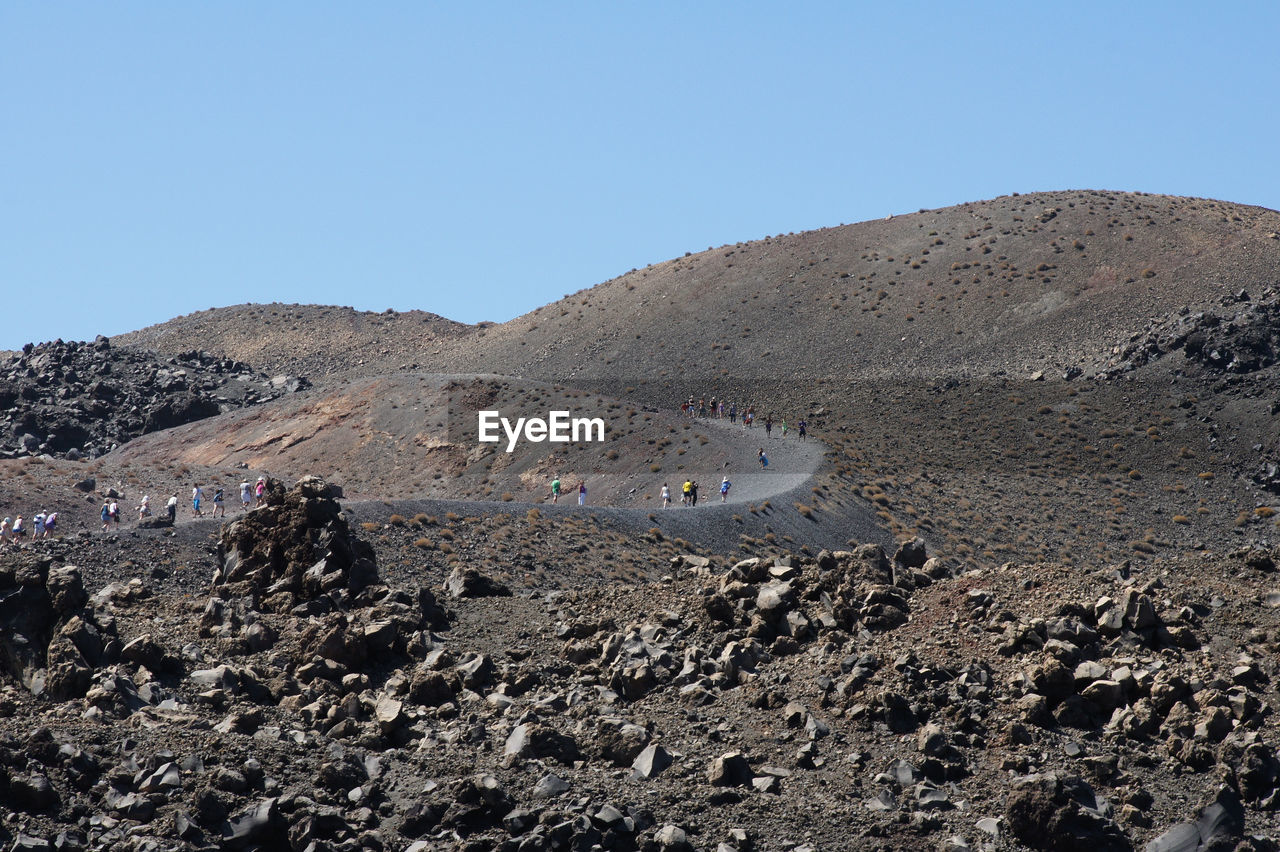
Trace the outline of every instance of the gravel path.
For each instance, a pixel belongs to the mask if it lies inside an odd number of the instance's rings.
[[[680,538],[709,551],[722,554],[734,551],[744,536],[763,537],[771,533],[795,547],[839,549],[852,543],[873,542],[892,547],[892,536],[884,530],[868,506],[852,499],[816,500],[812,491],[815,475],[822,466],[827,447],[816,440],[782,439],[777,432],[768,440],[761,425],[747,429],[724,420],[703,420],[699,424],[723,432],[725,439],[737,446],[742,452],[742,472],[728,471],[732,485],[729,498],[723,505],[717,493],[722,474],[716,471],[681,473],[703,483],[697,508],[679,505],[679,483],[672,479],[673,505],[664,511],[651,501],[643,505],[576,505],[576,494],[568,493],[558,502],[418,500],[396,501],[344,501],[344,505],[357,521],[385,521],[392,514],[442,514],[451,511],[464,515],[521,514],[534,507],[546,518],[569,517],[586,512],[628,535],[643,535],[656,526],[669,538]],[[767,471],[761,471],[755,458],[762,445],[770,462]],[[807,515],[799,506],[814,509]]]
[[[386,522],[391,515],[446,514],[451,512],[464,516],[522,515],[535,507],[548,519],[589,513],[602,521],[606,527],[633,536],[645,535],[656,526],[670,539],[685,539],[692,547],[719,554],[736,552],[744,537],[763,538],[770,535],[794,548],[840,549],[852,542],[877,542],[892,547],[892,537],[883,529],[868,506],[851,498],[819,499],[814,495],[815,475],[822,467],[827,446],[816,440],[800,441],[793,432],[784,440],[777,429],[768,440],[761,425],[748,429],[724,420],[703,419],[699,425],[716,432],[738,452],[737,460],[724,470],[682,471],[679,480],[672,478],[673,505],[664,511],[647,489],[617,490],[623,496],[620,505],[577,505],[576,494],[566,493],[560,502],[480,501],[430,499],[408,500],[342,500],[353,522]],[[215,536],[223,520],[191,519],[185,503],[179,512],[177,533],[185,538]],[[680,506],[678,489],[686,476],[702,484],[699,504],[696,508]],[[722,505],[717,488],[723,475],[728,474],[733,485],[728,500]],[[168,535],[167,531],[138,530],[127,522],[119,532],[149,537]],[[768,470],[760,470],[756,453],[763,446],[769,459]],[[239,514],[232,506],[226,520],[232,520]]]
[[[776,427],[772,437],[767,439],[763,425],[755,425],[749,429],[722,419],[701,419],[699,425],[720,431],[726,439],[741,450],[740,472],[728,474],[732,485],[727,504],[762,501],[804,487],[821,467],[827,447],[814,439],[802,441],[793,432],[783,439]],[[708,502],[719,503],[720,475],[707,474],[700,481],[707,483],[699,500],[710,498]],[[761,469],[756,458],[762,447],[769,462],[768,469]]]

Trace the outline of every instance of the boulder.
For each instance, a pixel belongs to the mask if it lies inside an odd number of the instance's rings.
[[[452,598],[504,597],[512,595],[511,590],[506,586],[472,568],[455,567],[446,580],[444,586],[446,593]]]
[[[923,568],[928,558],[925,541],[921,538],[917,537],[910,540],[902,542],[893,556],[893,561],[903,567],[913,569]]]
[[[662,772],[672,764],[673,758],[661,745],[650,744],[639,753],[633,762],[631,777],[636,780],[653,778]]]
[[[707,780],[713,786],[724,787],[745,786],[750,784],[754,774],[748,761],[741,752],[733,751],[721,755],[713,760],[707,771]]]
[[[263,611],[286,612],[300,604],[339,591],[351,597],[380,582],[373,548],[351,532],[345,515],[324,481],[316,476],[303,477],[289,492],[274,478],[268,482],[267,505],[232,521],[223,528],[218,547],[219,566],[213,577],[213,591],[224,598],[249,597]]]

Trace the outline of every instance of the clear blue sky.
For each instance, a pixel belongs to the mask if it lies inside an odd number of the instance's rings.
[[[1277,161],[1280,3],[1128,3],[500,3],[47,3],[0,0],[0,350],[31,341],[121,333],[195,310],[250,301],[340,304],[369,310],[424,308],[462,321],[501,320],[648,263],[717,245],[1020,192],[1076,188],[1142,190],[1280,207]]]

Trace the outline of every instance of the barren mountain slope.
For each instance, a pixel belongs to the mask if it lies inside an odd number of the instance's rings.
[[[653,389],[653,402],[690,390],[729,392],[736,382],[785,390],[797,377],[804,387],[832,377],[984,376],[998,370],[1094,368],[1108,350],[1151,319],[1280,277],[1280,214],[1270,210],[1203,199],[1083,190],[1016,195],[901,216],[729,245],[636,269],[500,325],[465,326],[428,313],[366,313],[347,308],[287,305],[245,305],[200,312],[118,337],[115,342],[171,353],[199,348],[314,379],[339,371],[369,375],[410,365],[442,373],[459,366],[547,381],[603,382],[610,391],[636,384]]]
[[[974,560],[1112,558],[1213,547],[1229,539],[1269,534],[1272,524],[1256,513],[1275,500],[1255,478],[1280,459],[1275,408],[1280,378],[1264,358],[1245,372],[1210,357],[1236,346],[1230,327],[1253,339],[1270,315],[1241,320],[1280,274],[1280,213],[1209,200],[1074,190],[1009,197],[715,249],[637,270],[501,325],[469,329],[451,325],[444,336],[398,339],[396,329],[413,326],[406,315],[349,315],[341,309],[243,308],[197,315],[210,331],[205,338],[192,327],[179,338],[215,339],[253,314],[258,338],[296,346],[305,331],[309,364],[362,376],[411,366],[451,373],[459,366],[560,384],[670,410],[690,394],[751,401],[780,418],[807,417],[812,430],[838,448],[837,469],[847,488],[878,504],[882,522],[901,534],[920,533]],[[379,343],[354,344],[345,331],[350,322],[378,333]],[[1240,290],[1252,291],[1254,303],[1238,300]],[[165,325],[188,328],[191,317]],[[1219,325],[1196,319],[1203,310]]]
[[[782,387],[843,378],[985,376],[997,370],[1090,368],[1105,351],[1151,317],[1212,301],[1225,293],[1275,280],[1280,270],[1280,213],[1209,200],[1074,190],[1011,197],[722,247],[633,271],[495,327],[456,340],[455,353],[494,372],[558,381],[648,384],[708,394],[740,381]]]
[[[1207,548],[1275,532],[1266,512],[1277,497],[1257,486],[1258,471],[1280,460],[1277,367],[1264,356],[1238,363],[1212,355],[1245,336],[1255,353],[1268,351],[1265,317],[1249,319],[1252,303],[1275,303],[1273,284],[1280,279],[1280,213],[1201,199],[1080,191],[1016,196],[716,249],[635,271],[512,321],[457,340],[454,357],[501,372],[560,381],[671,407],[690,394],[746,400],[793,422],[804,415],[817,435],[836,444],[847,485],[880,504],[883,521],[901,534],[919,533],[986,564],[1006,559],[1114,559]],[[1146,361],[1161,334],[1168,352]]]
[[[319,377],[354,370],[370,374],[381,372],[374,365],[399,365],[422,354],[439,353],[444,342],[468,333],[472,327],[423,311],[377,313],[357,311],[347,307],[273,304],[242,304],[189,314],[112,339],[117,345],[151,349],[169,357],[196,349],[245,361],[264,371]]]

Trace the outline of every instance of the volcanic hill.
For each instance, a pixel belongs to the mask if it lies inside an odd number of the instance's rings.
[[[638,269],[499,325],[459,327],[426,315],[353,314],[345,309],[241,306],[184,317],[120,339],[149,342],[163,352],[197,345],[219,354],[256,351],[279,330],[291,344],[301,340],[311,362],[361,371],[454,373],[459,367],[598,393],[627,405],[671,410],[689,396],[747,401],[793,423],[801,417],[838,452],[830,471],[897,535],[919,534],[963,557],[994,564],[1014,556],[1094,561],[1209,548],[1253,533],[1280,463],[1273,408],[1280,398],[1274,365],[1277,342],[1270,331],[1280,273],[1280,213],[1218,201],[1102,191],[1075,191],[1020,195],[711,249]],[[1243,361],[1208,357],[1217,342],[1247,352]],[[278,354],[261,367],[276,371],[299,363]],[[420,337],[397,338],[400,328],[419,329]],[[1166,345],[1142,342],[1164,332]]]
[[[325,306],[249,305],[205,311],[95,344],[43,344],[7,362],[15,458],[0,459],[0,503],[7,513],[58,510],[56,536],[0,548],[0,846],[17,850],[202,849],[735,852],[843,850],[1273,850],[1280,847],[1280,546],[1280,213],[1216,201],[1094,190],[1016,196],[705,250],[632,271],[502,324],[463,325],[423,312],[373,314]],[[478,410],[533,416],[557,408],[606,420],[606,441],[572,446],[528,441],[510,451],[475,440]],[[679,411],[689,397],[754,406],[754,426]],[[130,514],[140,495],[183,497],[175,522]],[[657,489],[700,479],[702,504],[661,509]],[[241,508],[237,485],[263,476],[262,505]],[[201,403],[161,423],[171,392]],[[208,496],[223,488],[228,517],[209,517]],[[100,505],[122,503],[125,519],[99,522]],[[199,516],[185,499],[199,482],[207,497]],[[551,503],[547,483],[559,474],[568,493]],[[734,481],[724,503],[714,491],[723,475]]]

